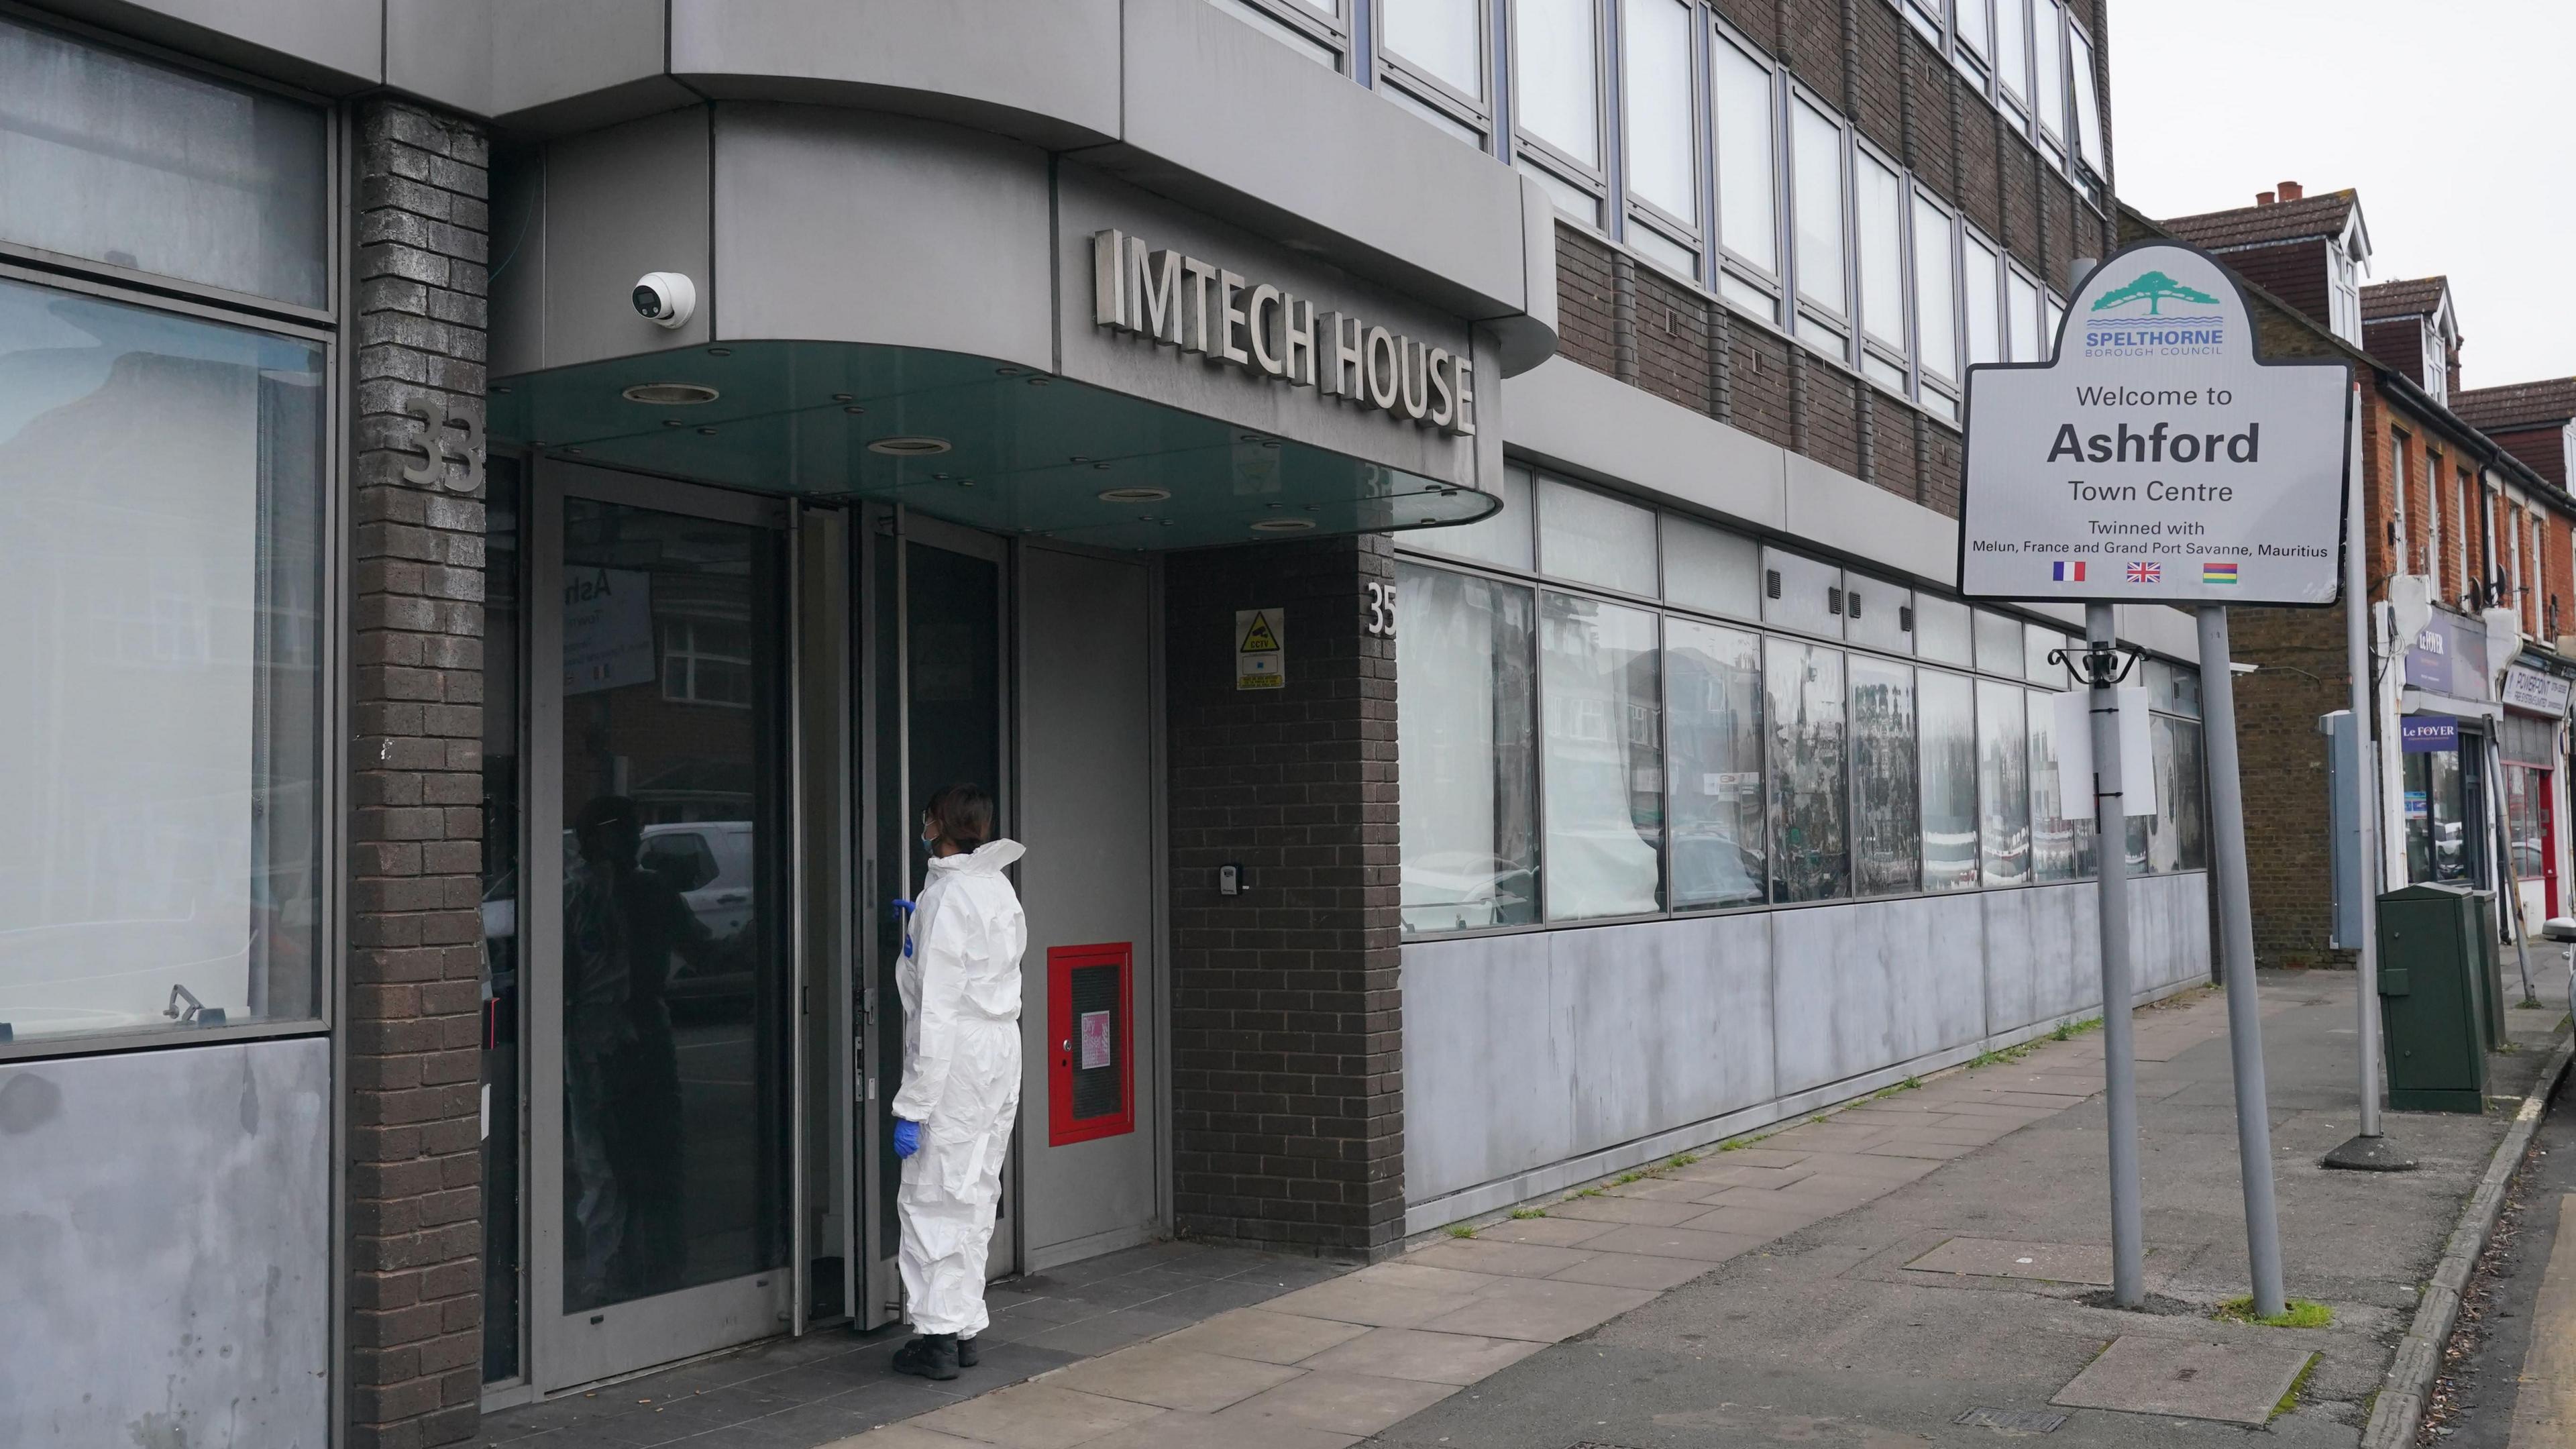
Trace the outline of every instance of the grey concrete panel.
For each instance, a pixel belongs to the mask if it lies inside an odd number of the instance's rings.
[[[1993,891],[1978,893],[1985,944],[1983,1005],[1988,1033],[2007,1031],[2038,1019],[2038,989],[2042,904],[2039,891]]]
[[[534,371],[544,366],[546,249],[546,155],[543,146],[495,150],[490,176],[489,283],[489,374],[496,378]]]
[[[2208,914],[2208,876],[2204,871],[2140,878],[2129,917],[2136,988],[2140,993],[2209,976],[2211,966]]]
[[[803,106],[727,103],[717,108],[715,200],[716,324],[720,337],[860,341],[962,352],[1053,371],[1047,156],[1031,146],[935,122]]]
[[[547,116],[560,126],[578,115],[600,125],[609,119],[600,103],[607,97],[641,91],[659,102],[618,115],[618,119],[691,101],[685,89],[664,80],[668,28],[664,0],[491,0],[494,15],[489,84],[491,111],[514,128],[525,129]],[[388,0],[388,4],[411,4],[443,9],[448,0]]]
[[[493,43],[495,0],[383,0],[383,69],[386,84],[442,106],[477,116],[491,115],[496,56]]]
[[[1793,535],[1894,568],[1918,579],[1945,585],[1955,585],[1959,525],[1946,516],[1801,455],[1787,454],[1786,529]]]
[[[329,1441],[331,1229],[329,1042],[319,1037],[0,1065],[0,1348],[0,1442],[16,1449],[88,1449],[109,1445],[186,1446],[190,1449],[319,1449]]]
[[[1554,354],[1558,341],[1558,302],[1556,284],[1556,209],[1538,180],[1522,175],[1523,261],[1526,314],[1493,323],[1505,344],[1500,364],[1504,376],[1516,376],[1535,368]]]
[[[1114,140],[1120,126],[1120,0],[947,0],[926,6],[917,0],[672,0],[670,70],[693,88],[710,96],[823,102],[967,123],[1058,150]]]
[[[1674,1125],[1714,1117],[1773,1095],[1768,928],[1760,915],[1742,915],[1550,932],[1552,991],[1568,1008],[1572,1026],[1571,1125],[1575,1150],[1591,1150],[1649,1135]],[[1516,1073],[1520,1064],[1500,1055],[1488,1058],[1487,1073]]]
[[[1989,1029],[1998,1032],[2061,1018],[2100,1007],[2099,886],[2085,882],[2038,887],[2020,894],[2031,896],[2035,971],[2030,1016],[2016,1023],[1995,1016]]]
[[[1095,324],[1092,235],[1114,228],[1159,250],[1169,248],[1313,302],[1318,314],[1339,309],[1411,339],[1473,357],[1467,323],[1299,254],[1247,230],[1202,215],[1069,160],[1058,169],[1057,312],[1062,374],[1269,434],[1315,445],[1412,474],[1471,487],[1477,484],[1475,442],[1380,410],[1355,406],[1311,386],[1299,386]],[[1479,374],[1470,380],[1480,434],[1493,430],[1501,379]]]
[[[1406,943],[1400,975],[1404,1014],[1406,1193],[1411,1200],[1427,1198],[1571,1155],[1576,1150],[1573,1127],[1574,1004],[1554,992],[1551,933],[1528,933],[1449,941]]]
[[[1508,446],[1542,464],[1576,475],[1647,493],[1755,527],[1777,531],[1788,527],[1785,499],[1788,453],[1765,442],[1561,357],[1503,383],[1502,429]]]
[[[1140,1053],[1160,1035],[1159,1005],[1167,996],[1155,947],[1153,727],[1149,574],[1143,564],[1030,547],[1022,551],[1018,579],[1019,763],[1015,830],[1028,851],[1018,871],[1031,934],[1024,963],[1024,1068],[1020,1188],[1014,1195],[1026,1250],[1034,1260],[1052,1247],[1127,1230],[1141,1236],[1158,1221],[1155,1167],[1161,1153],[1151,1103],[1168,1099],[1158,1059],[1141,1055],[1130,1062],[1139,1110],[1135,1132],[1058,1146],[1048,1144],[1050,1069],[1047,951],[1055,947],[1127,941],[1134,951],[1132,1040]]]
[[[1915,897],[1773,913],[1775,969],[1774,1024],[1778,1087],[1783,1094],[1838,1081],[1974,1040],[1984,1032],[1983,915],[1974,896]]]
[[[45,0],[47,9],[186,54],[326,94],[343,95],[378,83],[382,75],[383,0]]]
[[[1087,158],[1150,189],[1248,224],[1474,321],[1529,312],[1523,180],[1511,170],[1202,0],[1124,0],[1122,143]]]
[[[720,302],[710,262],[709,223],[710,174],[709,111],[693,107],[554,142],[545,147],[541,357],[551,367],[705,344]],[[655,270],[685,273],[698,285],[698,306],[694,319],[678,329],[665,329],[634,312],[630,296],[636,279]]]

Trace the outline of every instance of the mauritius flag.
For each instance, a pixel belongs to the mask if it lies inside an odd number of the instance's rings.
[[[2051,562],[2052,580],[2058,582],[2083,582],[2086,578],[2086,564],[2082,561],[2060,561]]]
[[[2234,586],[2238,581],[2238,564],[2231,562],[2206,562],[2202,568],[2201,581],[2203,585],[2219,585]]]

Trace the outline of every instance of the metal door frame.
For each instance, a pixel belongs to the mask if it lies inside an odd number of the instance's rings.
[[[560,675],[565,499],[576,497],[774,530],[781,536],[783,613],[788,620],[784,733],[789,765],[784,827],[791,896],[801,871],[804,814],[797,702],[800,664],[794,620],[799,580],[793,509],[784,501],[549,459],[538,459],[528,482],[523,540],[528,566],[528,682],[524,874],[520,908],[529,1125],[526,1183],[527,1379],[543,1397],[798,1327],[808,1266],[805,1215],[793,1188],[801,1185],[806,1105],[802,1033],[790,1026],[790,1245],[787,1267],[576,1314],[562,1313],[564,1164],[561,942],[564,700]],[[805,975],[805,911],[789,910],[790,1001],[802,1000]]]

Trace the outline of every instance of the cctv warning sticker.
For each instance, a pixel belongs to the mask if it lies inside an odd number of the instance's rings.
[[[1238,690],[1281,689],[1285,685],[1284,610],[1275,609],[1237,611],[1234,632]]]

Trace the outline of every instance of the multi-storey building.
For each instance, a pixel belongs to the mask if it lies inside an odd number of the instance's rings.
[[[2342,356],[2353,362],[2362,431],[2355,482],[2365,502],[2372,655],[2380,666],[2372,732],[2381,808],[2375,888],[2433,879],[2514,894],[2529,925],[2562,910],[2559,881],[2569,866],[2563,720],[2576,663],[2558,646],[2576,596],[2569,541],[2576,500],[2529,460],[2540,437],[2563,460],[2566,423],[2550,383],[2467,393],[2460,384],[2461,327],[2444,277],[2355,284],[2369,253],[2360,200],[2351,190],[2312,195],[2286,181],[2248,207],[2158,222],[2126,216],[2129,236],[2172,235],[2214,250],[2253,290],[2262,351],[2275,356]],[[2234,652],[2258,669],[2237,682],[2257,958],[2264,965],[2322,964],[2356,944],[2339,937],[2325,808],[2326,748],[2317,720],[2349,705],[2345,605],[2324,611],[2231,610]],[[2481,429],[2487,422],[2519,428],[2520,452]],[[2514,930],[2514,901],[2497,900],[2499,931]]]
[[[871,1329],[897,1319],[888,1105],[901,1070],[890,903],[919,881],[914,809],[952,780],[997,788],[1030,916],[1024,1108],[995,1271],[1034,1271],[1170,1233],[1356,1257],[1519,1199],[1795,1114],[2098,1011],[2090,832],[2062,818],[2050,734],[2072,609],[1971,607],[1953,591],[1964,370],[2045,355],[2072,269],[2117,242],[2100,0],[961,0],[957,3],[57,0],[0,6],[0,568],[17,684],[0,711],[0,1263],[0,1442],[455,1445],[494,1409],[772,1335]],[[2151,656],[2163,814],[2130,826],[2139,983],[2151,995],[2207,975],[2197,692],[2187,618],[2136,608],[2122,626]]]

